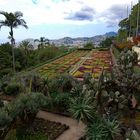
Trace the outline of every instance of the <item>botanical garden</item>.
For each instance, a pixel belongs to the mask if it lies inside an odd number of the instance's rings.
[[[128,23],[120,20],[118,35],[112,38],[107,38],[111,40],[109,44],[104,40],[99,48],[90,47],[88,48],[84,47],[79,49],[75,48],[71,49],[65,46],[58,47],[50,43],[49,40],[43,37],[33,40],[38,43],[38,48],[34,50],[34,46],[29,41],[23,41],[16,47],[13,29],[14,29],[18,26],[28,27],[26,23],[22,18],[23,14],[20,12],[11,13],[5,12],[0,12],[5,18],[5,20],[0,20],[0,27],[4,30],[3,26],[7,26],[10,30],[9,35],[10,43],[5,43],[0,45],[0,140],[82,140],[140,140],[140,76],[139,53],[134,50],[133,46],[139,48],[140,37],[138,35],[132,38],[132,43],[125,38],[129,34],[133,34],[136,27],[132,26],[133,32],[129,32]],[[133,10],[129,18],[130,21],[133,14]],[[133,7],[136,8],[138,4]]]

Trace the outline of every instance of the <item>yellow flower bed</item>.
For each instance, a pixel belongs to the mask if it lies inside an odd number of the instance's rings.
[[[79,76],[83,75],[83,73],[79,71],[77,71],[72,75],[76,77]]]

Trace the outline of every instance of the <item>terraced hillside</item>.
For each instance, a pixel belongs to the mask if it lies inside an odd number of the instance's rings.
[[[81,57],[87,56],[86,55],[90,52],[88,51],[81,51],[83,50],[79,51],[81,50],[77,51],[79,50],[75,51],[58,59],[55,60],[45,65],[38,70],[38,71],[42,76],[49,77],[49,78],[54,77],[59,74],[66,73],[68,73],[73,66],[77,64],[81,59]]]

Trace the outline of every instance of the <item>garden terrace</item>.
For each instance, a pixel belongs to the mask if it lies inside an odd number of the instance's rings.
[[[56,75],[69,72],[69,71],[77,62],[81,60],[81,57],[83,57],[88,53],[90,52],[88,51],[79,50],[75,51],[58,59],[55,60],[45,65],[38,70],[38,71],[43,77],[47,77],[51,78],[56,76]]]
[[[84,74],[87,73],[91,73],[94,78],[98,79],[103,69],[108,72],[110,72],[112,67],[112,59],[111,54],[109,50],[100,51],[96,49],[92,51],[93,50],[84,50],[80,49],[82,50],[77,50],[71,53],[53,61],[49,63],[42,66],[38,71],[43,77],[46,77],[51,78],[57,76],[58,74],[69,73],[75,77],[79,79],[83,79]]]

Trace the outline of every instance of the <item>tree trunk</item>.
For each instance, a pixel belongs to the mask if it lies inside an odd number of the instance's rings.
[[[15,40],[13,36],[13,27],[11,26],[10,28],[11,30],[9,34],[10,34],[11,39],[12,51],[13,65],[13,71],[15,74],[15,54],[14,50],[15,44]]]

